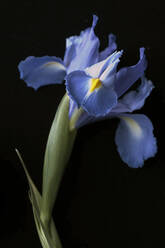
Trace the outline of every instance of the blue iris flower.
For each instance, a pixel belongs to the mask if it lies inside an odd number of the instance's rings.
[[[63,60],[60,58],[53,56],[48,56],[38,57],[30,56],[23,61],[20,62],[18,68],[20,72],[20,78],[26,82],[28,86],[37,89],[42,86],[52,84],[61,84],[67,74],[75,70],[83,69],[103,59],[104,59],[114,51],[116,50],[117,46],[115,41],[116,39],[113,34],[109,34],[108,40],[109,39],[107,48],[99,53],[99,40],[94,33],[94,29],[98,21],[98,17],[94,15],[93,18],[92,26],[82,31],[79,36],[72,36],[66,39],[66,48]]]
[[[146,70],[147,64],[144,48],[140,48],[140,57],[138,63],[132,66],[123,68],[117,70],[118,64],[122,55],[123,51],[116,51],[117,47],[115,40],[115,36],[112,34],[109,35],[109,42],[107,48],[99,53],[99,40],[95,35],[94,31],[98,18],[94,14],[93,19],[92,26],[81,32],[79,36],[73,36],[66,39],[66,49],[63,60],[59,58],[46,56],[38,58],[34,57],[29,57],[20,63],[18,67],[20,72],[20,76],[27,84],[27,85],[36,89],[44,85],[60,83],[65,79],[66,89],[67,93],[70,98],[70,103],[69,116],[71,124],[71,128],[78,128],[89,123],[109,118],[119,118],[120,122],[116,131],[115,140],[121,159],[131,167],[134,168],[142,167],[145,160],[155,155],[157,150],[156,140],[153,134],[153,127],[149,118],[141,114],[129,114],[135,110],[142,108],[146,99],[150,94],[153,88],[152,82],[144,77],[144,71]],[[141,77],[141,83],[137,90],[131,91],[127,93],[127,90]]]

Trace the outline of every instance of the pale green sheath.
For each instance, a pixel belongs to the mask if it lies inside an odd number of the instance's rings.
[[[70,156],[76,135],[77,132],[75,128],[70,128],[69,111],[69,97],[65,94],[59,106],[52,124],[49,135],[46,148],[44,161],[43,172],[43,183],[42,196],[41,196],[33,182],[27,170],[19,152],[16,150],[25,171],[28,181],[30,188],[30,198],[32,205],[34,217],[39,237],[43,248],[62,248],[62,245],[58,236],[52,217],[52,212],[55,201],[58,191],[61,179],[66,165]]]
[[[45,155],[43,173],[43,187],[42,198],[41,218],[44,224],[48,224],[50,220],[55,199],[56,198],[59,186],[65,166],[68,160],[71,153],[74,141],[77,133],[75,129],[70,132],[69,110],[69,98],[66,93],[59,106],[54,120],[49,134]]]

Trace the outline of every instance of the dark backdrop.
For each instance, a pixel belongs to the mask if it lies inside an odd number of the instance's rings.
[[[41,190],[41,173],[45,146],[50,126],[59,103],[65,91],[64,86],[53,85],[41,88],[36,92],[31,88],[27,88],[24,82],[20,80],[17,68],[19,61],[31,55],[37,56],[52,55],[63,57],[66,37],[77,34],[82,30],[91,25],[92,19],[92,14],[96,14],[100,17],[95,33],[100,37],[102,49],[106,46],[107,35],[111,32],[117,35],[117,42],[120,49],[125,49],[125,58],[120,62],[124,65],[130,65],[136,63],[138,56],[138,50],[140,46],[146,47],[149,64],[146,75],[155,83],[155,88],[143,108],[140,112],[148,115],[155,127],[154,132],[158,140],[158,153],[156,157],[148,160],[143,168],[135,170],[128,168],[121,160],[116,150],[114,142],[114,136],[117,125],[117,120],[106,121],[88,126],[79,130],[73,152],[64,175],[56,204],[54,210],[54,218],[64,247],[94,248],[107,247],[120,248],[124,246],[131,247],[164,247],[165,219],[165,179],[164,156],[164,115],[165,101],[164,58],[165,54],[164,47],[165,42],[164,29],[165,21],[163,4],[159,1],[102,1],[94,2],[72,1],[7,0],[1,3],[1,41],[0,52],[1,68],[0,113],[1,117],[0,128],[0,247],[41,247],[35,227],[30,203],[28,197],[28,187],[25,176],[14,150],[16,146],[21,152],[31,175],[37,186]]]

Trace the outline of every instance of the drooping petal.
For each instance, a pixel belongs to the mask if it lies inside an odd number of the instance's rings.
[[[117,104],[112,110],[113,113],[117,112],[118,113],[127,112],[131,112],[135,110],[137,110],[143,107],[144,104],[146,99],[150,94],[153,88],[154,88],[153,84],[151,80],[148,80],[144,77],[142,77],[142,81],[140,85],[137,90],[135,90],[131,91],[124,95],[124,97],[119,100]]]
[[[102,51],[100,52],[99,57],[99,61],[103,60],[111,54],[117,49],[116,38],[117,37],[113,34],[109,34],[108,39],[108,47],[107,47]]]
[[[146,57],[144,53],[144,48],[140,48],[140,59],[138,63],[136,65],[120,69],[117,73],[116,75],[115,90],[117,93],[118,97],[119,97],[127,91],[127,89],[131,87],[133,83],[137,81],[144,73],[145,69],[146,69],[147,65]]]
[[[98,90],[96,90],[87,97],[86,97],[82,103],[82,107],[87,111],[89,115],[96,116],[94,117],[104,116],[116,105],[117,101],[117,96],[114,90],[110,87],[107,88],[103,86]]]
[[[128,164],[129,167],[135,168],[142,167],[145,160],[155,155],[157,150],[156,140],[153,134],[153,126],[149,118],[144,115],[138,114],[124,114],[119,116],[120,120],[120,122],[118,127],[116,131],[115,140],[117,147],[117,149],[123,161]]]
[[[24,80],[27,84],[29,87],[33,87],[35,90],[42,86],[52,84],[61,84],[63,81],[66,74],[66,70],[61,59],[56,57],[51,57],[47,56],[41,57],[34,57],[32,56],[28,57],[19,63],[18,67],[20,74],[20,78]]]
[[[82,70],[87,67],[97,62],[98,60],[99,40],[96,36],[94,32],[94,29],[97,23],[98,19],[98,17],[94,15],[93,18],[93,22],[91,27],[81,32],[79,37],[74,39],[73,40],[72,46],[72,50],[70,53],[69,58],[67,54],[67,60],[71,62],[69,63],[68,64],[68,73],[69,73],[76,70]],[[69,50],[66,52],[69,53]]]
[[[81,106],[82,103],[90,88],[90,83],[91,77],[87,75],[84,71],[73,71],[75,72],[71,72],[68,76],[67,74],[66,81],[66,89],[68,94],[71,99],[77,103],[78,107]]]
[[[67,92],[71,99],[77,103],[79,108],[81,106],[88,114],[96,117],[98,116],[102,116],[106,115],[117,102],[117,96],[115,92],[112,88],[113,87],[104,87],[99,79],[92,78],[83,71],[75,71],[66,76],[66,86]]]

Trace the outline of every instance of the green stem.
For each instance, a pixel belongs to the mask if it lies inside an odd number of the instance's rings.
[[[71,153],[75,138],[77,133],[75,129],[71,131],[69,127],[70,123],[69,118],[69,98],[66,94],[63,98],[59,106],[49,134],[45,154],[44,164],[43,171],[43,179],[42,202],[41,213],[40,217],[44,225],[49,226],[52,214],[53,207],[56,199],[59,187],[64,170]]]
[[[76,123],[82,114],[83,114],[84,110],[80,107],[81,108],[76,108],[72,115],[71,119],[70,120],[70,126],[69,124],[70,128],[71,131],[75,129],[75,127]]]

